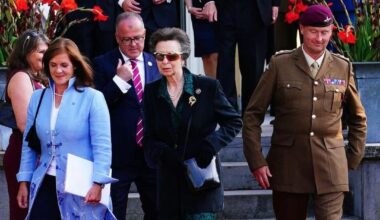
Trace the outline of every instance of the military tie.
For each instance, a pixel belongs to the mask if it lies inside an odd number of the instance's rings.
[[[137,64],[137,61],[131,59],[130,61],[131,63],[133,75],[133,83],[137,96],[139,103],[141,103],[143,98],[143,87]],[[138,119],[136,129],[136,142],[138,146],[142,147],[143,131],[143,127],[142,118],[141,115]]]
[[[312,78],[315,78],[318,72],[319,68],[319,66],[317,62],[316,61],[314,62],[310,65],[311,74]]]

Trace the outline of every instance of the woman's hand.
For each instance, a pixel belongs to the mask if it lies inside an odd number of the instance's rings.
[[[28,189],[27,182],[20,182],[19,187],[18,193],[17,196],[17,201],[20,208],[27,208],[28,206],[28,193],[29,195]]]
[[[101,195],[102,187],[101,185],[97,184],[94,183],[90,189],[85,197],[85,202],[88,203],[99,203],[101,199]]]

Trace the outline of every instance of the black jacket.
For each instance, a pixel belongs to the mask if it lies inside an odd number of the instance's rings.
[[[222,210],[223,206],[223,187],[207,191],[204,193],[194,194],[190,191],[185,178],[185,172],[182,166],[182,157],[185,138],[189,118],[192,114],[192,120],[190,128],[187,148],[184,157],[185,159],[194,157],[202,147],[211,147],[217,152],[231,142],[241,129],[242,123],[239,115],[227,100],[218,81],[205,77],[192,75],[194,95],[196,99],[195,103],[191,106],[188,101],[191,95],[187,93],[183,93],[181,99],[184,99],[184,107],[181,115],[181,121],[178,129],[175,129],[171,118],[171,109],[169,104],[163,97],[159,95],[160,84],[162,79],[154,82],[146,86],[144,96],[144,140],[145,154],[148,165],[158,168],[158,178],[159,192],[158,199],[160,215],[160,219],[167,219],[174,216],[178,216],[178,213],[186,213],[217,212]],[[168,150],[172,150],[171,158],[164,157],[164,151]],[[217,155],[217,163],[220,172],[220,162]],[[184,69],[184,74],[191,74],[188,70]],[[216,131],[217,123],[220,126]]]

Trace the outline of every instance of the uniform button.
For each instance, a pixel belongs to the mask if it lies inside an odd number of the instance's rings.
[[[314,85],[319,85],[318,81],[314,81]]]
[[[339,92],[339,89],[335,89],[336,92]]]
[[[314,136],[314,132],[310,132],[310,136]]]
[[[312,119],[315,119],[316,117],[316,115],[314,113],[312,116]]]
[[[289,88],[290,88],[290,84],[287,84],[286,87]]]
[[[313,101],[317,101],[319,99],[317,97],[313,97]]]

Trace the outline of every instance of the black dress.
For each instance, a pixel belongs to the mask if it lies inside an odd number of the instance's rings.
[[[195,51],[194,50],[195,57],[201,57],[208,54],[215,53],[217,52],[218,48],[217,29],[217,25],[215,22],[211,23],[206,20],[202,20],[196,19],[192,14],[191,16],[194,33],[194,37]],[[192,0],[192,3],[193,7],[202,8],[204,8],[203,7],[205,3],[204,2],[200,2],[200,0]]]

